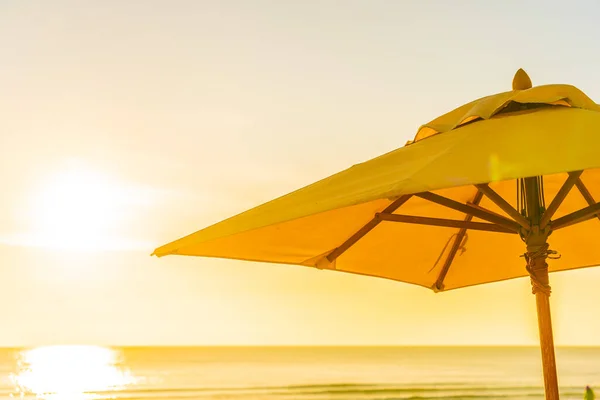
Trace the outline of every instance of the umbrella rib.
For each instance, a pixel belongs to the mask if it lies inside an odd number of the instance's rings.
[[[483,208],[478,208],[464,204],[448,198],[429,192],[425,192],[414,195],[421,198],[446,207],[493,223],[501,226],[514,232],[519,232],[520,226],[518,223],[509,219],[498,215]]]
[[[590,206],[595,204],[596,202],[586,186],[585,185],[580,177],[577,181],[576,184],[577,188],[580,192],[584,198],[585,200]],[[596,214],[597,218],[600,219],[600,214]]]
[[[529,221],[514,208],[501,196],[486,184],[475,185],[483,194],[501,209],[514,219],[518,224],[526,230],[530,230],[530,225]]]
[[[474,222],[466,219],[464,220],[458,220],[435,218],[417,216],[396,214],[378,213],[376,216],[383,221],[423,225],[456,228],[460,228],[483,231],[514,234],[515,232],[498,225],[490,223]]]
[[[487,212],[499,217],[503,218],[504,216],[501,214],[493,211],[481,206],[482,205],[471,203],[473,202],[468,202],[465,204],[471,207],[476,208],[485,212]]]
[[[584,222],[595,217],[599,215],[600,211],[600,203],[595,203],[585,208],[575,212],[569,214],[557,219],[553,221],[551,225],[553,230],[561,229],[578,223]]]
[[[382,220],[376,216],[356,232],[343,243],[326,256],[327,260],[331,263],[333,262],[351,247],[378,225]],[[413,195],[404,195],[395,200],[381,212],[387,214],[395,211],[410,199]]]
[[[554,198],[550,204],[544,212],[542,217],[540,221],[540,229],[544,229],[550,222],[553,216],[557,210],[571,190],[573,186],[577,183],[583,171],[577,171],[573,172],[569,172],[569,176],[559,190]]]
[[[461,228],[458,233],[456,237],[452,247],[436,280],[434,286],[438,290],[443,290],[443,283],[453,261],[457,253],[460,248],[464,238],[467,232],[467,228]],[[472,202],[475,205],[479,205],[480,202],[483,196],[482,192],[478,191],[475,196]],[[464,222],[472,222],[473,214],[467,214],[464,219]]]

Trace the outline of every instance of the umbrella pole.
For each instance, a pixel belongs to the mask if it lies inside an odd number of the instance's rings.
[[[539,230],[539,224],[543,211],[541,201],[543,194],[540,189],[538,178],[525,178],[525,189],[527,209],[527,215],[531,222],[531,231],[526,238],[527,250],[526,256],[527,268],[531,278],[532,290],[536,298],[539,334],[543,369],[546,400],[559,400],[558,384],[549,299],[550,291],[547,259],[549,252],[547,240],[549,229]]]
[[[536,300],[541,351],[546,398],[548,400],[559,400],[558,385],[552,327],[550,311],[549,298],[547,295],[539,292],[535,294]]]

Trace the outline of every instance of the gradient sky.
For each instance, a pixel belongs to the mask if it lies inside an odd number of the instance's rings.
[[[87,343],[92,344],[536,344],[535,304],[527,278],[439,294],[406,284],[297,267],[181,257],[151,258],[153,248],[347,167],[403,145],[423,122],[477,97],[509,89],[514,71],[523,66],[535,83],[572,83],[600,101],[599,4],[595,1],[295,1],[30,1],[4,0],[0,2],[0,267],[0,346]],[[552,301],[556,343],[560,345],[600,345],[600,268],[554,274]]]

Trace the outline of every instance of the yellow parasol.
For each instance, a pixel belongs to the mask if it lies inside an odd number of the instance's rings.
[[[400,148],[156,249],[154,255],[187,255],[292,264],[390,279],[424,286],[436,292],[526,276],[530,276],[536,300],[547,399],[559,399],[549,304],[550,290],[548,272],[600,265],[600,248],[597,244],[600,230],[600,176],[600,107],[576,87],[568,85],[548,85],[533,87],[526,73],[519,69],[513,81],[513,90],[482,98],[460,107],[422,126],[413,140]]]

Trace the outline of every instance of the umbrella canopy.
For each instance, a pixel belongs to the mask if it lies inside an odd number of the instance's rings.
[[[172,254],[226,258],[301,265],[380,277],[416,284],[437,290],[445,290],[519,277],[528,276],[519,257],[524,251],[518,223],[487,196],[481,197],[481,189],[473,185],[488,183],[493,191],[517,208],[517,178],[544,175],[545,199],[553,199],[567,178],[567,172],[585,170],[580,179],[590,192],[585,195],[572,190],[555,213],[557,218],[586,207],[590,198],[600,199],[600,107],[575,87],[567,85],[548,85],[497,94],[474,101],[442,116],[423,126],[412,143],[200,231],[156,249],[154,255],[161,256]],[[593,244],[600,233],[600,221],[592,221],[555,231],[550,238],[553,248],[563,256],[550,264],[550,272],[600,264],[600,247]],[[420,224],[434,222],[411,217],[424,217],[463,221],[466,213],[438,202],[436,195],[472,207],[477,203],[482,212],[471,217],[474,223],[464,236],[457,256],[446,266],[453,242],[460,230],[458,224],[450,227]],[[503,228],[492,232],[479,229],[496,229],[481,217],[498,214],[497,220],[491,221]],[[394,210],[401,218],[387,216]]]
[[[415,284],[440,291],[530,275],[536,299],[546,398],[559,399],[549,302],[550,290],[548,272],[600,265],[600,246],[596,245],[600,230],[600,163],[600,107],[581,91],[571,85],[549,85],[533,87],[525,71],[519,70],[513,80],[513,90],[479,99],[456,109],[422,126],[413,140],[397,150],[360,164],[306,187],[156,249],[154,255],[161,256],[174,254],[293,264],[384,278]]]

